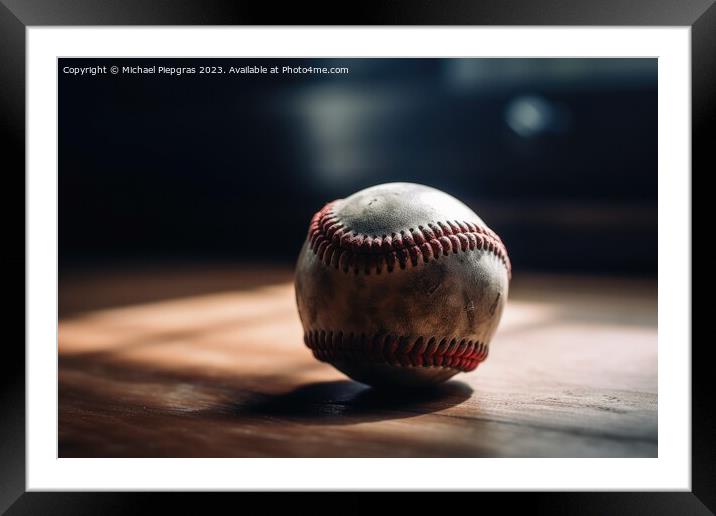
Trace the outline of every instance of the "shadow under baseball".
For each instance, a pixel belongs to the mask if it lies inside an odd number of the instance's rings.
[[[454,380],[425,389],[415,390],[386,391],[372,388],[356,382],[345,380],[320,382],[303,385],[287,393],[278,395],[257,395],[255,399],[236,408],[241,415],[261,415],[289,419],[298,423],[313,424],[352,424],[413,417],[436,412],[458,405],[469,399],[473,392],[472,388],[466,383]]]

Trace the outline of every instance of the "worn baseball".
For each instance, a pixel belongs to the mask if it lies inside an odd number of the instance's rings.
[[[442,382],[460,372],[473,371],[488,355],[490,342],[497,329],[507,298],[511,274],[509,257],[501,240],[466,204],[439,190],[413,183],[388,183],[364,189],[346,198],[330,202],[313,216],[296,268],[295,285],[298,310],[304,330],[304,341],[317,360],[329,363],[356,381],[375,386],[409,386]]]

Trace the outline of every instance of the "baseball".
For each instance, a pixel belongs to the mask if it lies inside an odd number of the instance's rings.
[[[304,331],[304,341],[317,360],[329,363],[353,379],[372,386],[412,386],[442,382],[460,372],[473,371],[488,355],[490,342],[497,329],[507,298],[511,273],[509,257],[501,240],[466,204],[439,190],[413,183],[390,183],[367,188],[346,198],[330,202],[314,215],[296,265],[295,286],[298,310]]]

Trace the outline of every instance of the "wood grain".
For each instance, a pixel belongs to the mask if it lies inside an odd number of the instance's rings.
[[[657,294],[655,282],[620,279],[515,275],[503,321],[492,344],[489,359],[472,373],[464,374],[428,393],[387,395],[346,379],[330,366],[316,361],[304,345],[296,310],[290,268],[230,267],[116,271],[64,275],[60,281],[59,367],[59,456],[69,457],[657,457]]]

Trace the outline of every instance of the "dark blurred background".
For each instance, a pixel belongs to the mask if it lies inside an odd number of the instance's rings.
[[[326,202],[374,184],[392,181],[412,181],[440,188],[468,203],[502,237],[508,247],[516,275],[523,270],[655,276],[657,265],[657,59],[147,59],[59,59],[59,273],[91,266],[204,261],[293,263],[305,236],[310,216]],[[80,77],[61,73],[63,66],[125,65],[185,66],[348,66],[349,75],[101,75]],[[258,246],[252,235],[262,232],[283,236],[264,239],[267,245]]]

